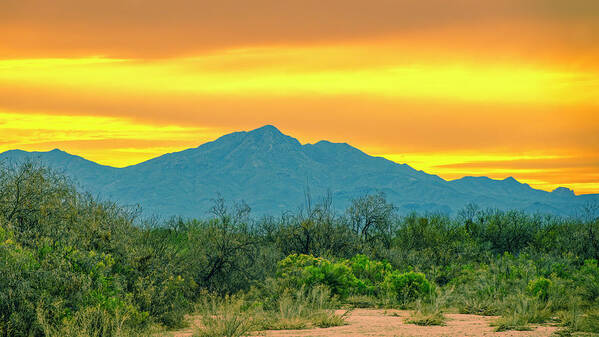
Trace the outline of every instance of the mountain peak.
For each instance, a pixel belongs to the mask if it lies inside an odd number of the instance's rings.
[[[250,139],[253,143],[268,144],[270,145],[275,144],[286,144],[301,145],[298,140],[290,136],[283,134],[279,129],[272,125],[265,125],[261,127],[247,132],[246,137]]]
[[[562,196],[575,196],[575,195],[574,191],[568,188],[564,187],[557,187],[551,192],[554,194]]]
[[[250,131],[248,131],[248,134],[257,134],[262,135],[266,134],[277,135],[284,135],[279,129],[272,125],[268,124]]]

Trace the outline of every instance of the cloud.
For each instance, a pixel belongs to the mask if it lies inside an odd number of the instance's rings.
[[[553,169],[576,168],[593,168],[599,172],[599,153],[594,153],[593,156],[586,156],[576,157],[574,156],[562,158],[540,159],[527,159],[505,160],[479,161],[473,161],[441,165],[437,165],[438,168],[452,168],[469,169],[473,168],[480,169],[491,169],[495,168],[504,169]]]
[[[560,151],[555,149],[550,151],[551,155],[516,155],[512,152],[501,153],[471,154],[438,153],[388,156],[391,160],[400,158],[411,163],[416,168],[435,173],[446,179],[456,179],[465,176],[487,176],[497,179],[503,179],[511,176],[516,177],[521,182],[529,184],[533,187],[550,191],[560,186],[565,186],[573,189],[578,193],[597,193],[599,186],[597,175],[599,168],[599,152],[590,152],[574,154],[566,151],[559,155]]]
[[[123,166],[140,162],[162,154],[200,145],[221,135],[222,131],[208,128],[196,127],[185,127],[170,125],[152,125],[135,121],[125,117],[79,116],[52,115],[37,113],[7,113],[0,111],[0,131],[5,141],[0,143],[0,151],[18,148],[25,150],[48,150],[58,147],[71,153],[105,164],[116,166]]]
[[[0,51],[9,58],[56,55],[103,55],[123,57],[165,57],[194,54],[211,50],[252,46],[314,44],[396,37],[407,39],[432,39],[451,48],[460,43],[480,51],[499,45],[506,47],[517,45],[532,51],[569,49],[596,50],[598,25],[595,15],[599,9],[596,1],[592,0],[504,0],[496,1],[462,0],[451,1],[439,0],[416,1],[402,0],[323,0],[255,0],[250,3],[243,0],[202,1],[122,0],[90,1],[64,0],[47,1],[35,0],[4,0],[0,6],[0,30],[9,33],[0,35]]]
[[[129,119],[133,122],[159,126],[174,125],[193,128],[204,127],[215,128],[226,132],[256,127],[266,124],[274,124],[305,141],[316,141],[325,136],[333,141],[349,142],[356,146],[380,153],[447,151],[468,150],[488,151],[496,149],[512,149],[517,152],[543,149],[561,149],[583,151],[599,148],[599,124],[594,107],[576,106],[557,107],[540,103],[536,105],[506,104],[471,102],[456,102],[416,99],[401,99],[364,95],[299,95],[279,96],[261,95],[250,97],[230,95],[188,95],[164,93],[149,95],[142,92],[109,92],[90,90],[71,91],[52,87],[0,86],[0,110],[13,113],[82,116],[103,116]]]

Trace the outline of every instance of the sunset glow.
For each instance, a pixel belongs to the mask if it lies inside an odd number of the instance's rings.
[[[102,164],[123,167],[166,153],[196,146],[230,132],[272,124],[304,143],[326,140],[349,143],[373,155],[378,155],[451,180],[467,175],[484,175],[494,178],[513,177],[536,188],[550,190],[563,185],[578,193],[599,193],[599,22],[588,13],[598,9],[594,1],[459,1],[459,10],[440,0],[432,0],[426,9],[406,1],[374,1],[366,11],[360,1],[334,1],[322,6],[313,1],[257,2],[255,6],[276,13],[274,21],[253,10],[242,14],[239,1],[225,0],[221,7],[189,1],[164,2],[107,1],[95,6],[62,0],[51,6],[11,0],[0,5],[0,147],[41,152],[58,148]],[[431,11],[431,21],[414,19],[420,11]]]

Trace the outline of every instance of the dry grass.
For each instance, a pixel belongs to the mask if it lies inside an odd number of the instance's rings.
[[[201,316],[201,325],[194,337],[214,337],[218,336],[229,337],[237,337],[244,336],[253,331],[272,330],[293,330],[317,327],[323,328],[344,325],[350,310],[340,315],[333,310],[327,308],[330,294],[326,288],[315,288],[307,292],[302,290],[293,294],[285,293],[279,297],[276,310],[266,310],[261,307],[248,306],[242,298],[233,296],[222,298],[207,294],[198,309]]]

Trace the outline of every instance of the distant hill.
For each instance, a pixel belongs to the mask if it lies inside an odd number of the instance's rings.
[[[599,201],[599,193],[577,196],[569,189],[559,188],[552,192],[537,190],[512,178],[496,180],[485,177],[467,177],[450,181],[380,157],[373,157],[345,143],[333,143],[326,141],[303,145],[296,139],[283,134],[273,126],[268,125],[248,132],[237,132],[229,134],[195,148],[163,155],[141,163],[123,168],[104,166],[56,149],[48,152],[31,152],[12,150],[0,154],[0,160],[17,161],[35,159],[72,177],[82,189],[106,199],[114,200],[124,205],[140,204],[146,214],[193,216],[204,216],[218,193],[230,201],[246,200],[255,214],[268,214],[277,215],[284,211],[297,209],[304,201],[304,192],[308,186],[313,197],[317,198],[330,191],[333,197],[333,204],[336,209],[344,209],[352,199],[368,193],[384,192],[388,200],[397,206],[401,212],[418,211],[439,211],[452,214],[472,201],[482,207],[505,209],[520,209],[531,212],[543,212],[561,215],[575,215],[587,201]]]

